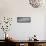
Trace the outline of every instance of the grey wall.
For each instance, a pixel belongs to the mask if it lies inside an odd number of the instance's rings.
[[[45,32],[46,30],[45,28],[46,26],[45,27],[46,22],[45,24],[46,18],[45,20],[46,16],[45,18],[46,12],[46,8],[35,8],[31,7],[28,0],[0,0],[0,16],[2,17],[6,16],[7,17],[12,17],[13,19],[12,25],[10,31],[8,31],[14,38],[15,36],[17,40],[21,40],[19,39],[24,40],[25,39],[26,40],[30,37],[31,37],[35,34],[36,34],[38,39],[41,40],[42,40],[46,39],[45,37],[46,37],[45,33],[46,34]],[[28,24],[24,23],[17,23],[17,18],[18,16],[23,17],[31,17],[31,23],[26,23]],[[2,36],[0,36],[0,39],[2,39]],[[1,32],[2,32],[1,30],[0,35],[2,35]]]

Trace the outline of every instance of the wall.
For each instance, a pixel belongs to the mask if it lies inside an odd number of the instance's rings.
[[[46,35],[45,31],[45,27],[44,29],[45,25],[45,21],[46,9],[44,8],[35,8],[31,7],[28,0],[0,0],[0,16],[3,16],[1,17],[5,16],[8,17],[6,16],[11,17],[13,17],[13,22],[11,28],[9,32],[11,35],[14,35],[12,36],[17,38],[15,39],[22,40],[26,39],[26,40],[30,37],[31,37],[35,34],[36,34],[38,39],[41,40],[45,39],[45,33]],[[31,17],[31,23],[17,23],[17,17],[19,16],[24,16],[29,17],[27,16]],[[2,37],[1,35],[1,37],[0,40]]]

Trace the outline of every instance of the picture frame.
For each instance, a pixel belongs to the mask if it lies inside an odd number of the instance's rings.
[[[30,23],[31,21],[31,17],[17,17],[17,22],[20,23]]]

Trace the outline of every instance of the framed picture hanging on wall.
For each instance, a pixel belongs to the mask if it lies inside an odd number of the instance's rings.
[[[31,17],[17,17],[17,22],[20,23],[30,23],[31,21]]]

